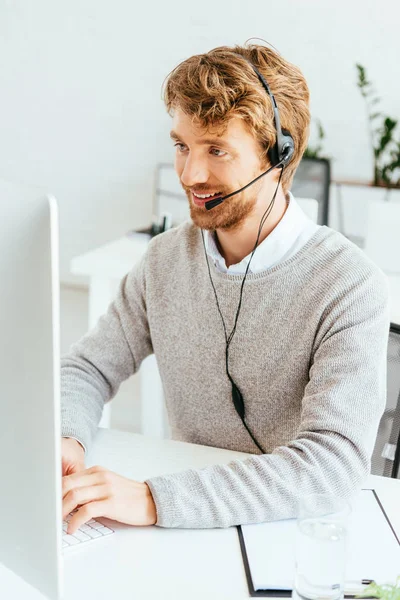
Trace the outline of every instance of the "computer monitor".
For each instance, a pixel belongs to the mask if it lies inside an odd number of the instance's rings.
[[[38,589],[51,600],[61,598],[62,556],[61,552],[62,518],[60,440],[59,290],[57,203],[52,196],[38,197],[37,192],[0,180],[1,231],[0,240],[0,277],[1,285],[0,318],[0,386],[1,427],[0,444],[1,469],[0,488],[0,562]]]

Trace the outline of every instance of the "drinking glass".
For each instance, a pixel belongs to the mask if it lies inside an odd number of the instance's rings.
[[[301,497],[297,522],[296,545],[295,589],[293,591],[293,597],[309,600],[339,600],[343,598],[344,591],[345,561],[346,555],[345,551],[347,523],[351,509],[348,502],[332,495],[324,494],[313,494]]]

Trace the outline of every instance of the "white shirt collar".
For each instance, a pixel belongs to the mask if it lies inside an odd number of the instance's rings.
[[[278,224],[258,247],[255,252],[250,264],[249,273],[255,273],[269,268],[286,259],[301,247],[302,243],[308,240],[318,227],[302,210],[293,195],[289,191],[288,206],[284,215]],[[225,261],[218,249],[215,238],[215,232],[204,230],[205,247],[208,255],[213,261],[219,271],[231,274],[244,274],[251,256],[251,252],[242,261],[227,268]]]

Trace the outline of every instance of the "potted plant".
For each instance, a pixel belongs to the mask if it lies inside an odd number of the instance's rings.
[[[372,83],[368,78],[365,67],[356,63],[357,75],[357,84],[366,105],[370,141],[373,158],[373,179],[370,185],[379,193],[375,193],[368,204],[368,213],[366,221],[366,232],[364,250],[383,270],[397,278],[400,273],[400,237],[399,233],[400,217],[400,135],[398,131],[398,120],[382,113],[378,107],[380,100]]]
[[[361,64],[356,64],[358,75],[358,79],[357,84],[365,101],[369,124],[369,134],[373,155],[374,174],[373,185],[388,188],[400,188],[400,138],[395,140],[395,133],[398,123],[397,119],[386,116],[376,109],[377,104],[379,104],[380,100],[376,93],[372,83],[368,80],[365,68]]]

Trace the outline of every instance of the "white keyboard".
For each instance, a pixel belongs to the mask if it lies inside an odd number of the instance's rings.
[[[63,522],[63,528],[62,545],[63,551],[68,550],[71,548],[96,539],[100,539],[115,532],[113,530],[94,519],[92,519],[78,529],[73,535],[67,534],[67,530],[68,524],[72,517],[75,511],[71,512]]]

